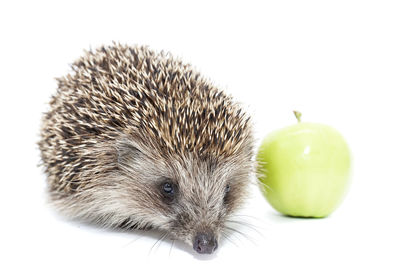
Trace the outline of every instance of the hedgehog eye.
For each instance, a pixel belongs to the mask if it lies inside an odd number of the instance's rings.
[[[228,193],[230,192],[231,188],[229,184],[227,184],[225,188],[224,195],[224,203],[226,204],[228,201],[228,195],[229,195]]]
[[[166,182],[161,183],[160,187],[161,193],[164,198],[167,202],[171,202],[175,198],[177,191],[177,187],[173,182],[169,181],[164,181]]]
[[[225,188],[225,193],[226,195],[229,191],[230,193],[230,186],[228,183]]]
[[[166,194],[171,195],[175,192],[174,191],[172,184],[171,184],[167,182],[163,184],[163,192]]]

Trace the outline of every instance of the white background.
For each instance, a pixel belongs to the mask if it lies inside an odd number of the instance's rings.
[[[231,263],[251,266],[400,266],[400,219],[400,177],[399,173],[400,123],[400,9],[398,1],[304,1],[225,1],[159,1],[94,2],[74,1],[2,1],[0,5],[0,59],[1,173],[0,266],[159,266],[163,265],[192,266],[199,265],[218,266]],[[40,119],[56,86],[55,78],[69,72],[69,65],[87,49],[103,44],[111,44],[112,40],[130,44],[146,44],[156,50],[167,50],[195,66],[243,104],[253,116],[259,141],[270,131],[295,123],[292,109],[302,110],[304,121],[319,122],[334,126],[346,137],[353,154],[354,171],[350,191],[339,209],[326,219],[294,219],[281,216],[274,212],[255,187],[246,209],[242,212],[257,231],[247,227],[238,228],[248,237],[236,235],[221,244],[217,254],[210,256],[197,256],[187,246],[168,240],[155,244],[160,233],[119,233],[64,220],[47,206],[45,198],[45,176],[37,165],[40,159],[37,147]]]

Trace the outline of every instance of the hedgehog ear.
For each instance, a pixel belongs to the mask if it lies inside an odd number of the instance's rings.
[[[135,162],[139,158],[143,155],[142,151],[138,149],[136,145],[132,142],[129,140],[125,139],[118,142],[117,143],[117,159],[118,165],[127,166],[128,166]]]

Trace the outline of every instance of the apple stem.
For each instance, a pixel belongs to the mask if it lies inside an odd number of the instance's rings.
[[[301,112],[294,110],[293,112],[299,124],[301,121],[301,114],[302,116]]]

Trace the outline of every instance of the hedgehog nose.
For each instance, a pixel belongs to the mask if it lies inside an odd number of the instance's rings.
[[[193,247],[195,251],[201,254],[210,254],[214,252],[217,249],[218,245],[217,241],[213,234],[209,233],[198,233],[195,238],[194,240]]]

